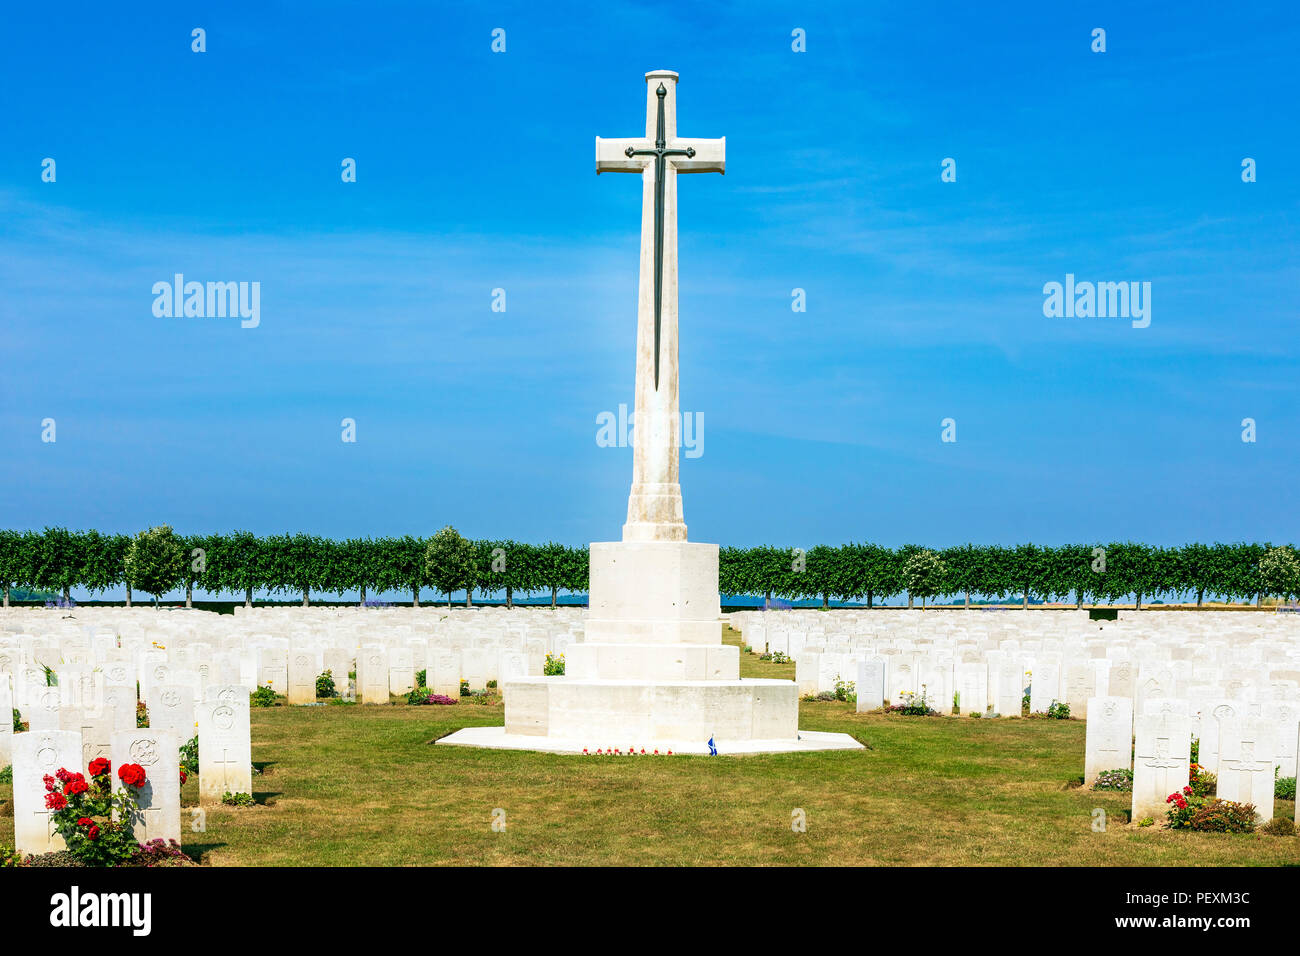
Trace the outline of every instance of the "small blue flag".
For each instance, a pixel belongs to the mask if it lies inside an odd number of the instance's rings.
[[[714,756],[719,755],[715,745],[713,737],[711,736],[708,742],[709,752],[710,750],[710,756]]]

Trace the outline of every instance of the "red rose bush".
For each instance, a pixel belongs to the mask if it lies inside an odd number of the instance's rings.
[[[81,773],[61,768],[53,775],[42,778],[46,792],[45,803],[57,831],[63,838],[70,853],[81,863],[88,866],[117,866],[131,859],[141,848],[133,837],[132,822],[139,814],[137,791],[148,781],[144,769],[137,764],[124,764],[117,773],[124,786],[113,791],[111,765],[107,759],[98,758],[89,764],[90,781]]]

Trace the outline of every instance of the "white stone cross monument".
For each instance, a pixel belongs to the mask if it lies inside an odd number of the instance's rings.
[[[739,679],[739,647],[723,644],[718,585],[718,545],[688,542],[679,478],[677,173],[725,172],[725,139],[679,139],[676,120],[677,73],[661,70],[647,73],[645,137],[596,140],[596,171],[634,173],[642,176],[640,268],[636,341],[633,475],[621,540],[590,545],[590,609],[582,640],[568,647],[564,677],[525,677],[503,681],[505,728],[465,728],[438,743],[579,752],[615,746],[707,753],[712,739],[719,753],[817,749],[858,749],[861,745],[845,734],[799,733],[796,683],[782,680]]]
[[[677,234],[677,173],[725,172],[725,139],[678,139],[676,126],[676,72],[654,71],[646,74],[647,108],[645,137],[636,139],[596,139],[596,172],[639,173],[642,177],[642,215],[635,383],[633,477],[622,541],[687,541],[679,479],[678,277]]]

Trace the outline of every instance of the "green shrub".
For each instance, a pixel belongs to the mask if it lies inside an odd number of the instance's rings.
[[[1217,790],[1217,776],[1203,769],[1200,764],[1193,761],[1189,769],[1189,782],[1193,795],[1200,797],[1214,796]]]
[[[336,697],[338,694],[331,670],[327,669],[316,678],[316,692],[315,696],[319,699],[327,699]]]
[[[15,707],[12,713],[13,733],[27,732],[29,726],[27,722],[23,721],[19,710]]]
[[[13,778],[12,767],[11,765],[7,765],[0,770],[0,783],[12,783]]]
[[[136,724],[137,728],[147,728],[150,726],[149,719],[149,715],[146,703],[143,701],[137,701],[136,710]]]
[[[266,707],[277,706],[280,699],[269,684],[264,686],[260,686],[250,694],[250,705],[254,707]]]
[[[563,676],[565,673],[565,654],[554,655],[547,653],[544,665],[544,676]]]
[[[1070,715],[1070,710],[1068,704],[1060,701],[1053,700],[1049,707],[1045,712],[1037,713],[1028,713],[1027,717],[1045,719],[1069,719]]]
[[[1296,835],[1296,828],[1292,819],[1285,817],[1279,817],[1273,819],[1266,824],[1259,828],[1261,832],[1272,836],[1293,837]]]
[[[834,698],[839,701],[851,703],[856,703],[857,698],[854,681],[835,680]]]
[[[1275,798],[1294,801],[1296,797],[1296,777],[1277,777],[1275,780]]]
[[[222,803],[226,805],[240,807],[250,807],[255,805],[255,800],[251,794],[242,792],[236,793],[227,791],[223,794]]]
[[[887,713],[894,713],[909,716],[939,716],[938,712],[930,706],[925,692],[917,693],[904,691],[901,695],[902,703],[894,704],[885,708]]]
[[[1252,804],[1214,799],[1197,810],[1192,816],[1190,830],[1201,832],[1250,833],[1256,829],[1256,810]]]
[[[416,672],[415,677],[416,687],[422,688],[427,686],[427,669],[422,669]]]
[[[197,734],[179,747],[179,762],[180,768],[190,774],[197,774],[199,769],[199,758],[198,739]]]

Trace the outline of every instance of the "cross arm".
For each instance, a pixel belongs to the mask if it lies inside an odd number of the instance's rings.
[[[604,172],[627,172],[640,173],[646,166],[645,158],[640,157],[627,157],[626,152],[627,148],[640,149],[653,147],[653,143],[643,138],[606,138],[596,137],[596,174]]]
[[[693,157],[675,156],[671,159],[678,173],[701,173],[716,172],[725,174],[725,137],[715,139],[680,139],[671,141],[670,145],[676,148],[693,148],[695,152]]]

